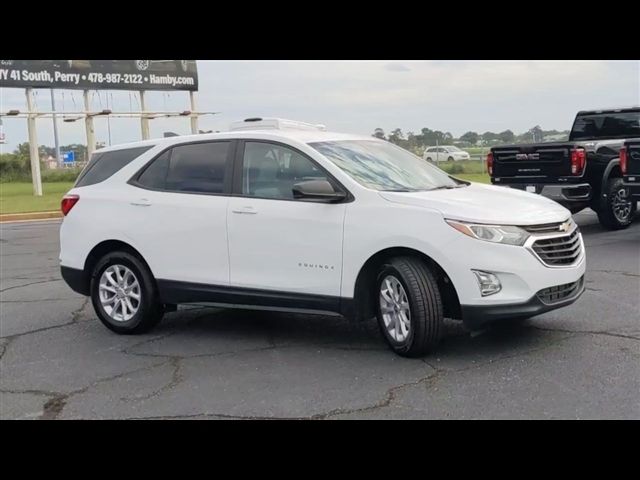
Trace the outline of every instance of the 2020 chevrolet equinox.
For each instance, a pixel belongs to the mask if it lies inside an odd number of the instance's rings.
[[[151,140],[98,150],[62,202],[64,217],[60,232],[62,276],[74,291],[90,296],[98,317],[109,329],[125,335],[147,331],[179,303],[198,303],[336,314],[360,320],[376,317],[389,347],[402,356],[421,356],[433,349],[441,337],[443,317],[461,319],[472,330],[492,321],[525,318],[573,303],[584,291],[585,254],[581,235],[568,210],[547,198],[517,190],[471,183],[456,178],[393,144],[370,137],[327,132],[324,127],[280,119],[250,119],[233,124],[229,132]]]

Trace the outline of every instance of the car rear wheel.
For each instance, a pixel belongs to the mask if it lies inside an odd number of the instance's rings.
[[[431,157],[427,157],[426,159],[428,162],[432,162],[432,158]]]
[[[448,157],[447,161],[449,162],[453,162],[454,160],[454,158],[450,156],[451,157]]]
[[[608,229],[617,230],[627,228],[631,223],[636,210],[636,203],[629,194],[629,189],[623,186],[623,178],[608,178],[605,194],[607,196],[601,199],[601,203],[597,211],[599,220],[602,226]]]
[[[123,251],[116,251],[106,255],[97,262],[92,274],[90,290],[91,298],[97,316],[106,327],[119,334],[136,334],[145,332],[151,329],[162,319],[164,312],[163,306],[159,301],[156,285],[151,273],[143,262],[135,256]]]
[[[422,260],[412,257],[398,257],[392,259],[382,267],[377,278],[377,313],[378,323],[385,340],[394,352],[404,357],[420,357],[434,349],[440,341],[443,321],[443,307],[436,280],[429,268]]]

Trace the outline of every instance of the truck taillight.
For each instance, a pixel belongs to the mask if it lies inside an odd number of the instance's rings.
[[[76,195],[72,194],[70,195],[66,195],[62,198],[61,205],[61,210],[64,216],[66,216],[73,207],[79,200],[79,195]]]
[[[585,167],[586,163],[586,154],[585,150],[581,148],[571,150],[571,175],[581,175]]]
[[[493,175],[493,169],[494,159],[492,151],[487,154],[486,160],[487,170],[489,175]]]
[[[627,166],[628,160],[627,151],[626,147],[622,147],[619,152],[620,168],[623,175],[626,175],[627,171]]]

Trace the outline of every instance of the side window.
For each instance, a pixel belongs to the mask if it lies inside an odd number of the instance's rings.
[[[308,180],[330,180],[310,159],[289,148],[278,145],[260,142],[246,142],[244,151],[243,164],[242,191],[244,195],[266,198],[294,200],[292,189],[295,183]]]
[[[166,179],[169,166],[170,150],[167,150],[153,161],[142,173],[137,179],[137,183],[144,187],[159,190],[164,190],[166,187]]]
[[[136,181],[140,186],[152,189],[196,193],[223,193],[230,141],[214,142],[179,145],[165,152],[155,159],[142,173]]]
[[[91,159],[76,181],[75,186],[79,187],[91,185],[99,183],[107,179],[136,158],[151,148],[152,146],[115,150],[102,153],[100,151],[93,154]]]
[[[429,153],[431,153],[435,151],[435,148],[431,147],[426,150]]]

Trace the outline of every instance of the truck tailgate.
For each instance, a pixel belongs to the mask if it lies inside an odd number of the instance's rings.
[[[627,155],[627,171],[624,177],[625,183],[631,186],[635,186],[638,188],[633,190],[634,195],[640,195],[640,139],[636,140],[628,141],[625,144]]]
[[[572,144],[557,144],[545,145],[515,145],[492,148],[493,156],[493,177],[501,177],[522,178],[523,180],[535,178],[556,177],[571,176],[571,161],[570,152],[573,146]]]

